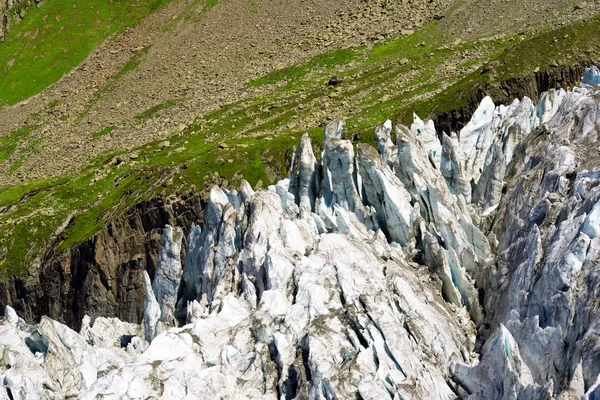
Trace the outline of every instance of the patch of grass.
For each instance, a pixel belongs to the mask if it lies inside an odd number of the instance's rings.
[[[141,19],[168,3],[169,0],[139,0],[135,2],[107,0],[47,0],[41,7],[30,7],[24,20],[19,23],[13,23],[5,41],[0,47],[0,105],[14,104],[39,92],[59,79],[64,74],[83,61],[85,57],[107,37],[129,26],[137,24]]]
[[[359,57],[364,53],[364,48],[346,48],[348,49],[331,50],[323,54],[312,58],[303,64],[282,68],[274,71],[260,78],[251,81],[247,83],[246,87],[260,87],[269,84],[273,84],[285,80],[299,79],[307,75],[312,70],[318,68],[333,68],[333,67],[346,64]]]
[[[420,30],[412,34],[388,40],[382,43],[375,44],[368,58],[367,62],[376,62],[382,64],[405,58],[409,60],[419,57],[437,48],[442,42],[442,35],[437,29],[437,24],[431,21]]]
[[[174,99],[154,106],[139,114],[134,117],[138,122],[142,122],[147,119],[155,117],[161,110],[167,109],[172,107],[175,105],[184,101],[184,99]]]
[[[97,139],[111,133],[115,130],[115,126],[107,126],[101,130],[92,134],[92,138],[95,139]]]
[[[203,7],[203,12],[205,12],[209,10],[213,7],[218,3],[218,0],[206,0],[205,4]]]
[[[14,131],[6,135],[0,137],[0,162],[5,162],[11,157],[21,141],[30,134],[32,130],[36,129],[36,126],[25,126]]]
[[[64,121],[68,120],[70,117],[70,115],[68,114],[64,114],[60,116],[59,119],[59,120]]]
[[[18,159],[11,164],[7,174],[10,175],[20,167],[25,159],[28,155],[30,153],[36,149],[37,147],[43,140],[42,138],[38,138],[27,144],[27,145],[21,152]]]

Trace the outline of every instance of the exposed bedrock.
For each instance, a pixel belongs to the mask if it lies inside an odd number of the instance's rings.
[[[139,324],[143,318],[143,300],[144,296],[143,271],[147,271],[153,277],[155,272],[162,229],[168,224],[189,228],[193,222],[201,221],[200,199],[195,196],[183,196],[178,198],[157,199],[140,204],[123,215],[112,220],[97,235],[65,252],[60,251],[56,245],[51,243],[37,266],[33,267],[26,278],[11,278],[0,282],[0,306],[11,305],[23,316],[35,321],[46,315],[79,330],[83,315],[114,317]]]

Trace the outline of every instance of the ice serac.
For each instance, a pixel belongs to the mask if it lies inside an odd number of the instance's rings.
[[[414,202],[418,202],[421,207],[421,212],[425,215],[427,220],[434,218],[434,210],[439,201],[452,203],[452,197],[444,181],[442,174],[430,161],[427,149],[414,133],[403,125],[396,125],[396,136],[398,151],[398,161],[399,167],[396,173],[400,180],[411,195]]]
[[[385,164],[383,160],[373,147],[359,143],[358,148],[358,163],[362,179],[364,195],[369,205],[374,207],[378,217],[379,225],[385,234],[393,241],[403,245],[408,244],[412,237],[411,220],[412,208],[410,195],[399,180]]]
[[[377,150],[381,155],[381,156],[391,169],[394,170],[397,168],[397,147],[391,139],[392,128],[392,124],[391,120],[386,120],[385,122],[377,127],[375,131],[375,135],[377,142]]]
[[[215,287],[226,275],[230,268],[230,261],[239,246],[239,223],[244,217],[244,208],[240,203],[242,197],[251,195],[252,191],[244,180],[241,192],[233,192],[216,187],[211,189],[204,213],[204,228],[193,225],[187,239],[187,253],[183,275],[183,281],[185,296],[179,300],[177,307],[179,316],[186,315],[187,299],[193,299],[200,300],[203,294],[207,296],[207,300],[211,300]]]
[[[442,152],[442,146],[439,139],[432,120],[422,121],[417,115],[413,113],[413,122],[410,128],[411,132],[420,140],[426,150],[428,155],[438,169],[440,165]]]
[[[362,202],[361,195],[362,185],[360,181],[361,177],[356,168],[354,153],[354,147],[351,141],[339,139],[344,123],[340,120],[335,120],[325,128],[325,145],[321,162],[322,180],[320,185],[322,197],[318,198],[316,208],[319,213],[328,213],[326,219],[331,218],[331,214],[335,212],[336,206],[352,212],[370,229],[377,228],[377,222],[372,210]]]
[[[313,212],[315,208],[315,200],[317,196],[317,181],[318,165],[314,154],[309,136],[306,132],[302,137],[301,141],[296,153],[292,167],[290,186],[289,190],[294,196],[302,213],[308,213]]]
[[[85,337],[65,326],[44,316],[37,325],[28,328],[16,326],[6,319],[0,320],[0,352],[3,362],[0,369],[1,389],[11,399],[54,399],[75,398],[88,391],[98,378],[112,370],[117,369],[134,360],[127,349],[110,345],[99,347],[88,344]],[[107,338],[112,332],[103,332]]]
[[[494,119],[496,109],[494,103],[490,97],[486,96],[481,102],[467,125],[460,131],[459,140],[459,144],[461,151],[464,156],[464,172],[467,180],[477,182],[481,173],[481,170],[487,150],[494,140],[494,134],[492,131],[492,122]]]
[[[335,119],[327,124],[325,131],[325,142],[331,139],[341,139],[344,127],[345,127],[345,121],[341,119]]]
[[[83,320],[82,327],[79,333],[85,338],[88,344],[98,347],[102,347],[106,348],[120,346],[125,347],[135,337],[142,337],[144,333],[143,326],[122,321],[116,318],[97,317],[90,327],[90,318],[86,316]]]
[[[503,180],[506,168],[504,156],[501,148],[495,144],[490,147],[488,152],[482,174],[476,186],[472,196],[473,203],[485,210],[498,204],[501,198],[502,192]]]
[[[459,146],[458,145],[458,138],[454,132],[450,138],[446,133],[442,133],[441,138],[442,148],[442,152],[440,164],[440,170],[451,193],[455,195],[462,195],[468,203],[471,201],[471,186],[469,181],[467,180],[463,171],[464,165],[464,158]]]
[[[152,284],[148,273],[144,270],[144,288],[145,292],[144,303],[144,337],[146,341],[151,342],[161,329],[160,325],[161,311],[160,305],[157,301],[152,288]]]
[[[560,92],[554,92],[555,96],[543,94],[540,104],[544,101],[544,98],[548,100],[547,108],[539,109],[528,97],[524,97],[520,102],[517,98],[504,112],[498,112],[496,116],[496,120],[492,122],[492,130],[497,132],[494,142],[500,149],[504,155],[504,163],[507,165],[512,159],[516,146],[520,143],[533,131],[537,128],[544,119],[551,118],[560,104]],[[503,106],[497,107],[502,111]],[[483,151],[489,152],[489,150],[483,149]],[[542,115],[538,116],[540,110]]]
[[[563,89],[550,89],[549,91],[545,92],[541,95],[540,100],[536,108],[536,115],[539,120],[540,125],[546,124],[556,113],[566,93]]]
[[[37,358],[34,354],[34,343],[30,340],[30,346],[25,340],[30,336],[23,332],[10,320],[6,318],[0,321],[0,353],[3,361],[0,370],[0,378],[2,385],[1,389],[5,398],[9,398],[8,393],[14,400],[37,399],[59,399],[61,393],[59,384],[52,379],[40,364],[41,352]],[[44,352],[47,346],[40,338],[39,349]]]
[[[334,205],[338,205],[347,210],[354,211],[360,203],[360,198],[354,180],[355,173],[354,164],[354,149],[351,141],[346,140],[335,139],[328,139],[325,144],[323,159],[324,178],[323,181],[323,194],[326,207],[333,208]]]
[[[160,321],[164,324],[171,326],[176,325],[175,309],[182,272],[181,257],[181,244],[183,237],[183,232],[181,228],[173,228],[168,225],[166,225],[163,231],[154,280],[152,286],[155,297],[160,307],[161,314]]]
[[[586,68],[583,76],[581,81],[582,85],[589,86],[593,86],[597,87],[600,86],[600,70],[599,68],[595,66],[591,66],[591,67]]]
[[[527,136],[541,124],[546,122],[554,115],[563,98],[564,91],[560,89],[543,93],[537,106],[526,96],[522,100],[516,99],[508,106],[500,105],[496,107],[490,97],[484,97],[470,121],[460,132],[457,138],[453,132],[451,141],[446,135],[442,135],[442,160],[441,169],[449,185],[450,190],[455,194],[462,194],[468,202],[472,201],[479,206],[485,206],[480,199],[481,193],[477,194],[477,199],[471,199],[470,188],[475,189],[479,184],[480,190],[489,184],[490,176],[494,175],[493,181],[502,181],[502,172],[497,172],[490,168],[490,162],[495,167],[504,169],[511,161],[518,144],[523,142]],[[502,161],[496,157],[500,152],[503,156]],[[497,202],[497,198],[490,203]],[[504,165],[500,166],[500,160]],[[480,183],[483,178],[484,182]]]
[[[467,368],[462,364],[455,365],[454,377],[466,391],[469,399],[515,399],[519,398],[538,399],[552,399],[551,385],[540,386],[535,384],[528,367],[521,357],[518,344],[505,326],[501,325],[489,340],[482,351],[485,355],[477,366],[473,368]],[[498,384],[489,384],[496,381]]]

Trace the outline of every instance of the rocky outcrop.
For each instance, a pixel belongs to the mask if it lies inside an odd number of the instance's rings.
[[[11,304],[22,316],[27,316],[30,321],[38,321],[44,314],[79,330],[83,316],[87,314],[94,318],[98,316],[116,317],[129,322],[140,323],[143,318],[144,281],[143,276],[144,270],[154,277],[162,229],[168,224],[187,227],[202,220],[200,199],[192,194],[179,198],[157,199],[139,204],[124,215],[113,219],[100,232],[84,242],[65,251],[58,250],[58,242],[49,244],[46,252],[40,261],[40,267],[31,270],[28,278],[10,278],[0,284],[0,306]]]
[[[481,99],[488,95],[492,97],[497,104],[508,104],[516,98],[528,97],[537,103],[543,93],[551,89],[561,88],[565,90],[579,84],[582,76],[590,63],[586,61],[535,72],[528,76],[508,79],[499,83],[491,82],[486,83],[482,86],[476,87],[471,91],[459,96],[468,96],[457,100],[463,102],[463,106],[448,112],[434,112],[431,119],[433,120],[438,133],[447,132],[457,132],[461,129],[470,121],[473,114],[480,104]]]
[[[28,8],[34,5],[39,6],[44,0],[0,0],[0,43],[4,41],[8,32],[9,32],[11,23],[14,21],[19,21],[24,18],[27,12]]]

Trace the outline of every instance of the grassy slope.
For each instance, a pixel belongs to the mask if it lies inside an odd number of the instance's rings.
[[[170,0],[143,0],[129,1],[107,0],[46,0],[41,8],[32,7],[23,21],[14,22],[5,42],[0,47],[0,105],[12,104],[36,94],[59,79],[63,75],[85,59],[89,53],[110,35],[139,22],[142,18],[166,4]]]
[[[126,154],[108,154],[99,158],[78,174],[0,189],[0,206],[4,211],[0,216],[0,272],[22,275],[62,224],[67,226],[59,235],[60,247],[65,249],[88,238],[100,229],[106,221],[138,202],[154,195],[184,191],[194,186],[202,190],[214,171],[235,184],[242,176],[254,185],[259,181],[270,184],[285,168],[286,158],[305,130],[315,139],[313,143],[318,146],[322,139],[322,129],[317,122],[306,130],[296,123],[316,109],[327,108],[328,114],[344,108],[349,135],[363,141],[371,140],[374,127],[387,118],[410,122],[413,108],[425,117],[430,111],[458,108],[476,86],[489,80],[530,73],[536,67],[544,68],[557,59],[576,58],[593,43],[600,43],[599,18],[532,38],[503,38],[449,46],[444,44],[434,22],[413,35],[391,40],[370,47],[332,51],[309,60],[303,64],[280,70],[248,83],[248,87],[260,87],[266,90],[254,97],[228,105],[207,115],[201,116],[182,132],[177,132],[166,142],[155,142],[136,149],[133,158]],[[482,74],[478,70],[449,82],[438,73],[443,62],[455,54],[484,49],[482,61],[500,61],[496,74]],[[325,82],[335,73],[343,80],[339,91],[326,87]],[[152,117],[169,105],[165,104],[150,109],[139,118]],[[112,134],[108,127],[95,135]],[[560,37],[560,43],[553,43],[553,37]],[[323,113],[321,123],[329,116]],[[218,148],[224,142],[228,149]],[[474,61],[466,58],[466,64]]]

